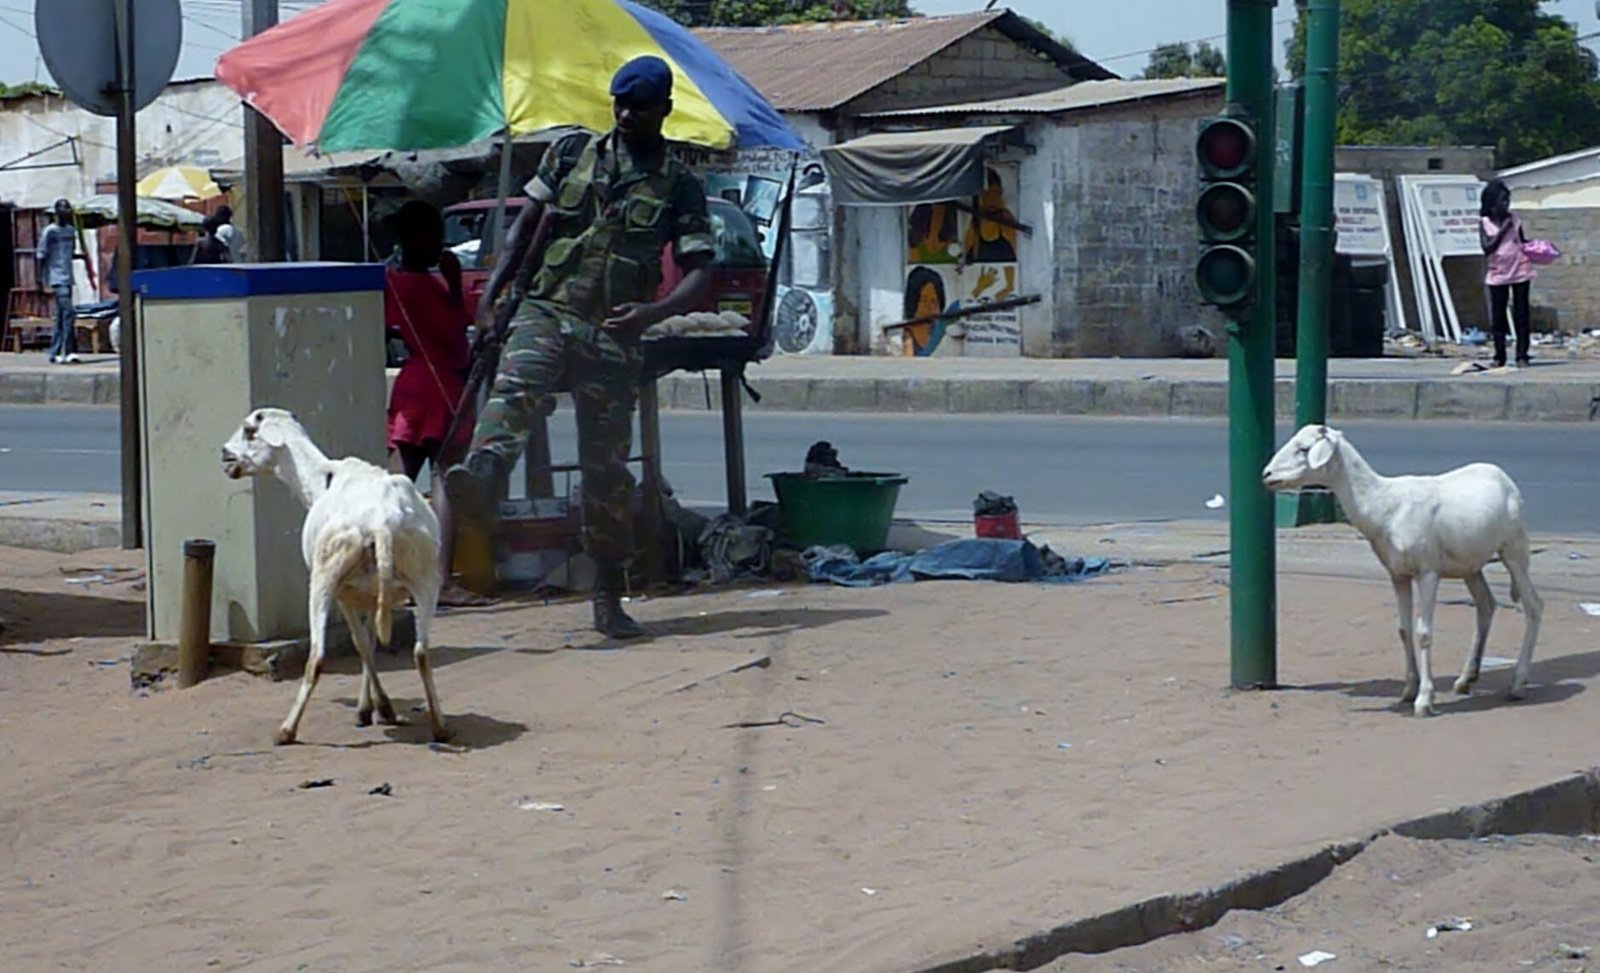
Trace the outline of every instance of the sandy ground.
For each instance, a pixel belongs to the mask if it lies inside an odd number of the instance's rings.
[[[1421,842],[1386,836],[1306,894],[1269,911],[1232,913],[1211,929],[1097,957],[1073,956],[1047,968],[1055,973],[1192,973],[1237,973],[1305,969],[1299,958],[1320,952],[1336,957],[1309,967],[1328,971],[1352,970],[1447,971],[1454,973],[1505,973],[1517,970],[1575,973],[1594,970],[1600,962],[1600,845],[1594,837],[1542,837],[1492,838],[1474,842]]]
[[[0,949],[6,971],[547,971],[614,957],[649,971],[896,971],[973,952],[1154,894],[1197,889],[1399,820],[1545,783],[1599,762],[1600,621],[1575,609],[1584,585],[1545,584],[1549,610],[1530,700],[1512,706],[1499,697],[1509,673],[1488,672],[1481,694],[1458,700],[1446,691],[1471,634],[1471,610],[1458,602],[1440,608],[1442,716],[1419,722],[1395,710],[1402,671],[1387,583],[1374,578],[1286,577],[1281,587],[1281,677],[1298,688],[1271,694],[1228,693],[1225,573],[1204,564],[1144,570],[1068,587],[927,584],[872,590],[764,589],[646,600],[635,609],[662,637],[626,651],[595,651],[582,604],[509,605],[451,615],[440,622],[437,682],[460,747],[429,748],[423,726],[356,728],[354,668],[346,661],[317,690],[295,748],[267,746],[294,688],[231,674],[184,692],[130,693],[123,657],[143,622],[133,581],[69,586],[63,568],[138,563],[122,553],[57,556],[0,550],[0,743]],[[385,686],[406,713],[420,690],[405,655],[383,657]],[[1499,615],[1490,655],[1512,655],[1522,620],[1510,609]],[[1442,900],[1424,912],[1507,914]],[[1341,939],[1309,943],[1341,953]]]

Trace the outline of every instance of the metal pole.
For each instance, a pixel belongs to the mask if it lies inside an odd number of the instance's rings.
[[[209,540],[188,540],[183,544],[184,561],[181,609],[178,648],[178,688],[190,688],[206,678],[209,665],[214,556],[216,544]]]
[[[1231,683],[1238,688],[1261,688],[1276,685],[1276,601],[1274,505],[1260,478],[1271,453],[1274,433],[1275,288],[1273,178],[1274,156],[1272,14],[1277,0],[1228,0],[1228,101],[1242,106],[1255,122],[1257,132],[1258,222],[1256,230],[1257,286],[1253,307],[1229,330],[1229,403],[1231,626]]]
[[[1325,423],[1329,342],[1328,320],[1335,243],[1333,222],[1334,154],[1340,0],[1309,0],[1307,6],[1304,149],[1297,332],[1297,373],[1295,419],[1297,427]]]
[[[245,186],[250,235],[249,253],[252,260],[260,263],[279,262],[285,260],[284,180],[281,135],[269,119],[247,106],[245,110]],[[247,39],[275,26],[279,19],[278,0],[245,0],[243,7],[242,39]]]
[[[134,16],[132,0],[119,0],[113,5],[117,38],[117,71],[119,99],[116,127],[119,225],[117,261],[117,286],[121,340],[120,360],[122,543],[125,550],[142,548],[142,452],[139,383],[139,349],[142,338],[136,312],[136,302],[131,281],[137,235],[137,144],[136,137]]]
[[[1335,250],[1333,209],[1337,79],[1340,20],[1340,0],[1309,0],[1305,4],[1307,14],[1305,94],[1299,284],[1297,321],[1295,427],[1327,423],[1327,374],[1329,351],[1329,320]],[[1328,523],[1336,519],[1332,494],[1319,490],[1281,498],[1293,507],[1293,524]]]

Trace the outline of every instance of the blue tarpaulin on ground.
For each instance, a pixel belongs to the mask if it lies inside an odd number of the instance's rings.
[[[921,580],[982,580],[1015,583],[1024,582],[1063,583],[1082,580],[1105,572],[1110,564],[1104,559],[1063,558],[1046,548],[1040,548],[1027,541],[974,538],[947,542],[915,554],[888,551],[861,562],[848,548],[811,548],[805,555],[813,581],[860,587]]]

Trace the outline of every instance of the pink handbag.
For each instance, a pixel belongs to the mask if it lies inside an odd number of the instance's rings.
[[[1555,263],[1561,256],[1561,252],[1551,241],[1542,239],[1524,242],[1521,246],[1522,252],[1534,265],[1547,265]]]

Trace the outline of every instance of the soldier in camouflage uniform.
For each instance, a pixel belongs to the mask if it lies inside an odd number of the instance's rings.
[[[613,638],[637,638],[645,633],[621,608],[625,563],[631,554],[630,511],[635,484],[627,466],[641,365],[640,338],[650,325],[693,309],[708,283],[713,248],[703,187],[669,152],[661,131],[671,107],[672,69],[660,58],[642,57],[626,64],[612,80],[615,128],[604,136],[581,132],[550,148],[526,191],[536,205],[524,207],[483,299],[488,308],[520,262],[544,207],[554,208],[555,220],[543,261],[526,298],[516,313],[487,405],[478,419],[468,458],[445,475],[446,494],[462,528],[495,532],[499,484],[513,468],[542,402],[560,388],[571,390],[576,406],[581,470],[585,545],[599,569],[594,604],[595,629]],[[661,254],[669,242],[686,277],[665,300],[652,302],[661,281]]]

